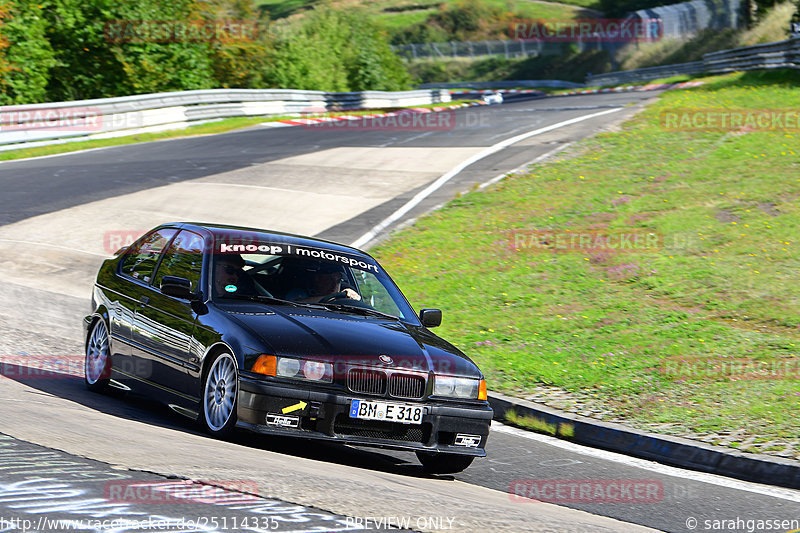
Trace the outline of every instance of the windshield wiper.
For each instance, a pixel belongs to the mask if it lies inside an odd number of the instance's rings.
[[[327,308],[319,304],[292,301],[265,295],[256,295],[234,294],[227,295],[223,298],[230,298],[243,299],[270,304],[285,305],[289,305],[299,307],[318,309],[325,309]]]
[[[339,303],[323,303],[322,305],[330,309],[352,312],[373,316],[391,319],[392,320],[399,320],[399,317],[389,314],[381,312],[372,308],[358,306]]]

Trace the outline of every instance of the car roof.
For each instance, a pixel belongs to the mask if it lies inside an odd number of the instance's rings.
[[[323,247],[328,250],[365,256],[374,260],[371,255],[359,249],[331,241],[312,237],[276,231],[242,226],[236,226],[212,223],[188,222],[178,222],[162,225],[162,227],[174,227],[185,229],[205,230],[210,233],[216,238],[226,238],[234,241],[250,234],[257,234],[266,241],[280,242],[298,246]]]

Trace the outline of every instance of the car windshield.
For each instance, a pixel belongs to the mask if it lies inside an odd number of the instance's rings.
[[[246,245],[217,244],[213,256],[211,281],[213,299],[240,299],[261,300],[269,304],[304,305],[320,308],[324,306],[338,312],[378,317],[385,316],[416,322],[415,314],[395,284],[375,261],[369,257],[320,248],[301,247],[293,245],[259,242]]]

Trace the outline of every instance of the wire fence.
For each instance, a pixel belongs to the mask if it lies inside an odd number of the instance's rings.
[[[523,38],[522,39],[419,43],[393,46],[394,53],[408,60],[424,59],[471,58],[489,56],[498,56],[512,58],[562,54],[569,46],[576,47],[579,52],[590,50],[605,50],[611,54],[613,64],[617,52],[627,43],[619,41],[590,39],[583,41],[579,38],[569,43],[555,40]],[[719,30],[727,28],[738,28],[741,23],[741,0],[693,0],[692,1],[633,12],[624,20],[634,24],[638,21],[641,25],[656,25],[659,29],[659,38],[687,38],[703,30]],[[545,26],[548,21],[541,21]]]
[[[559,55],[569,50],[572,46],[580,52],[591,50],[606,50],[613,53],[620,48],[623,43],[615,42],[584,42],[578,41],[570,43],[558,42],[550,42],[539,40],[486,40],[484,41],[474,41],[423,43],[392,46],[393,51],[398,55],[408,60],[426,59],[471,58],[487,56],[499,56],[507,58],[532,57],[546,55]]]
[[[703,30],[719,30],[727,28],[738,28],[741,23],[741,9],[740,0],[694,0],[688,2],[636,11],[631,16],[646,20],[656,19],[661,21],[662,29],[662,38],[682,38],[692,36]]]

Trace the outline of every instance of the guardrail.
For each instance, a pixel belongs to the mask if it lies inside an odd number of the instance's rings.
[[[555,80],[517,80],[515,81],[473,82],[426,83],[418,86],[419,89],[430,89],[434,88],[449,89],[461,88],[468,89],[497,89],[520,88],[577,88],[584,87],[584,84],[567,81]]]
[[[0,145],[8,145],[1,149],[13,149],[15,144],[24,143],[26,147],[57,142],[119,136],[135,131],[156,131],[184,127],[193,123],[224,118],[266,115],[288,115],[339,110],[412,106],[452,101],[447,90],[419,90],[395,92],[371,91],[351,93],[332,93],[317,91],[270,89],[255,90],[243,89],[215,89],[159,93],[113,98],[0,107]]]
[[[613,85],[623,83],[643,82],[659,78],[685,74],[690,75],[705,73],[715,74],[746,70],[758,70],[780,68],[800,69],[800,38],[794,38],[783,41],[739,48],[704,54],[702,61],[696,62],[614,72],[591,76],[587,76],[587,85]]]
[[[784,41],[728,50],[703,55],[703,62],[709,72],[721,73],[742,70],[781,68],[800,68],[800,37]]]
[[[659,78],[669,77],[679,75],[692,75],[701,73],[705,71],[704,65],[702,61],[688,63],[660,66],[624,71],[620,71],[597,75],[588,75],[586,85],[592,86],[601,85],[612,85],[641,82]]]

